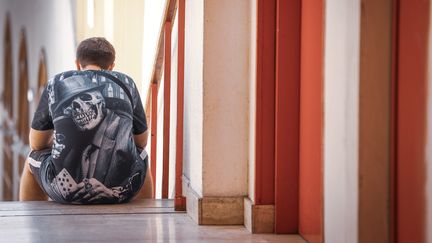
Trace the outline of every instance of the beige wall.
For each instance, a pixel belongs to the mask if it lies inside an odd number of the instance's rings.
[[[249,87],[249,48],[250,38],[249,23],[250,13],[248,1],[238,0],[206,0],[204,4],[204,50],[203,125],[203,196],[236,196],[247,195],[248,127],[249,109],[248,105]]]
[[[94,28],[87,25],[87,0],[77,0],[76,14],[77,18],[76,23],[76,39],[77,43],[86,38],[96,36],[101,36],[106,38],[114,45],[116,52],[115,70],[120,71],[127,74],[133,78],[139,88],[141,88],[142,79],[143,75],[142,70],[143,27],[144,21],[144,1],[140,0],[117,1],[113,0],[94,0]]]
[[[186,1],[186,33],[185,56],[185,150],[184,154],[185,168],[185,176],[190,179],[191,187],[200,197],[226,196],[240,196],[247,195],[249,132],[249,92],[250,72],[249,68],[250,50],[250,2],[237,0],[208,0],[206,1]]]
[[[325,26],[324,99],[324,228],[325,242],[338,243],[356,243],[358,239],[358,134],[359,79],[359,28],[360,0],[327,0],[325,10]]]

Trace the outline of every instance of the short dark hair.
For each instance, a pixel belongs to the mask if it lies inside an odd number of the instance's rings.
[[[76,53],[76,58],[84,68],[86,65],[97,65],[103,69],[108,69],[108,67],[114,63],[115,59],[115,50],[113,46],[106,39],[102,37],[94,37],[83,40],[78,46]]]

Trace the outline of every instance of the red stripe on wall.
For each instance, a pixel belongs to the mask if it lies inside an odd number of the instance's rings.
[[[396,199],[397,187],[396,181],[397,169],[397,126],[397,89],[397,79],[398,54],[398,32],[399,10],[398,1],[393,1],[392,6],[392,52],[391,91],[391,100],[390,123],[390,150],[389,173],[389,193],[390,191],[389,200],[390,200],[389,207],[389,240],[391,243],[396,242],[397,210],[397,203]]]
[[[256,155],[255,176],[255,205],[274,205],[275,191],[274,185],[275,177],[275,153],[275,64],[275,40],[276,20],[275,16],[276,12],[276,0],[257,0],[257,39],[256,94],[256,138],[255,151]]]
[[[300,18],[301,4],[300,0],[277,0],[277,7],[276,56],[276,93],[275,134],[275,233],[298,233],[298,197],[299,145],[299,103],[300,69]]]
[[[322,161],[323,157],[322,153],[323,131],[323,26],[324,22],[323,17],[323,0],[302,0],[301,39],[301,81],[300,104],[300,148],[299,195],[299,233],[307,240],[314,243],[323,242],[323,192]]]
[[[397,242],[425,242],[425,149],[427,86],[427,61],[428,47],[429,9],[429,0],[399,0],[398,71],[398,112],[397,117],[398,121],[397,128],[398,137],[397,144]]]

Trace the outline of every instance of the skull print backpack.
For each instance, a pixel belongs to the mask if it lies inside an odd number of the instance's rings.
[[[147,166],[146,161],[140,155],[141,151],[136,148],[133,138],[134,134],[145,131],[147,127],[141,101],[135,85],[131,78],[119,72],[105,71],[92,71],[69,71],[56,76],[48,84],[46,89],[48,108],[48,115],[51,120],[54,131],[53,144],[49,161],[47,161],[41,178],[44,190],[53,200],[64,203],[76,203],[80,204],[95,203],[116,203],[128,201],[137,193],[143,183]],[[38,117],[36,112],[34,120]]]

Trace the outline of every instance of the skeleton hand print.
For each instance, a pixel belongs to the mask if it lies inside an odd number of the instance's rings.
[[[53,139],[52,156],[55,159],[59,158],[61,153],[65,147],[65,145],[60,142],[63,141],[65,137],[63,134],[57,133],[54,130]]]
[[[124,198],[120,194],[123,188],[121,187],[108,188],[102,183],[93,177],[89,179],[85,178],[81,183],[77,184],[76,190],[72,199],[77,202],[87,201],[88,202],[92,202],[104,199],[119,201]]]
[[[105,101],[100,91],[96,90],[92,90],[94,91],[85,92],[78,95],[72,100],[71,104],[64,109],[64,114],[72,117],[72,119],[80,131],[84,131],[91,130],[97,126],[103,120],[104,116],[103,109],[105,105]]]

